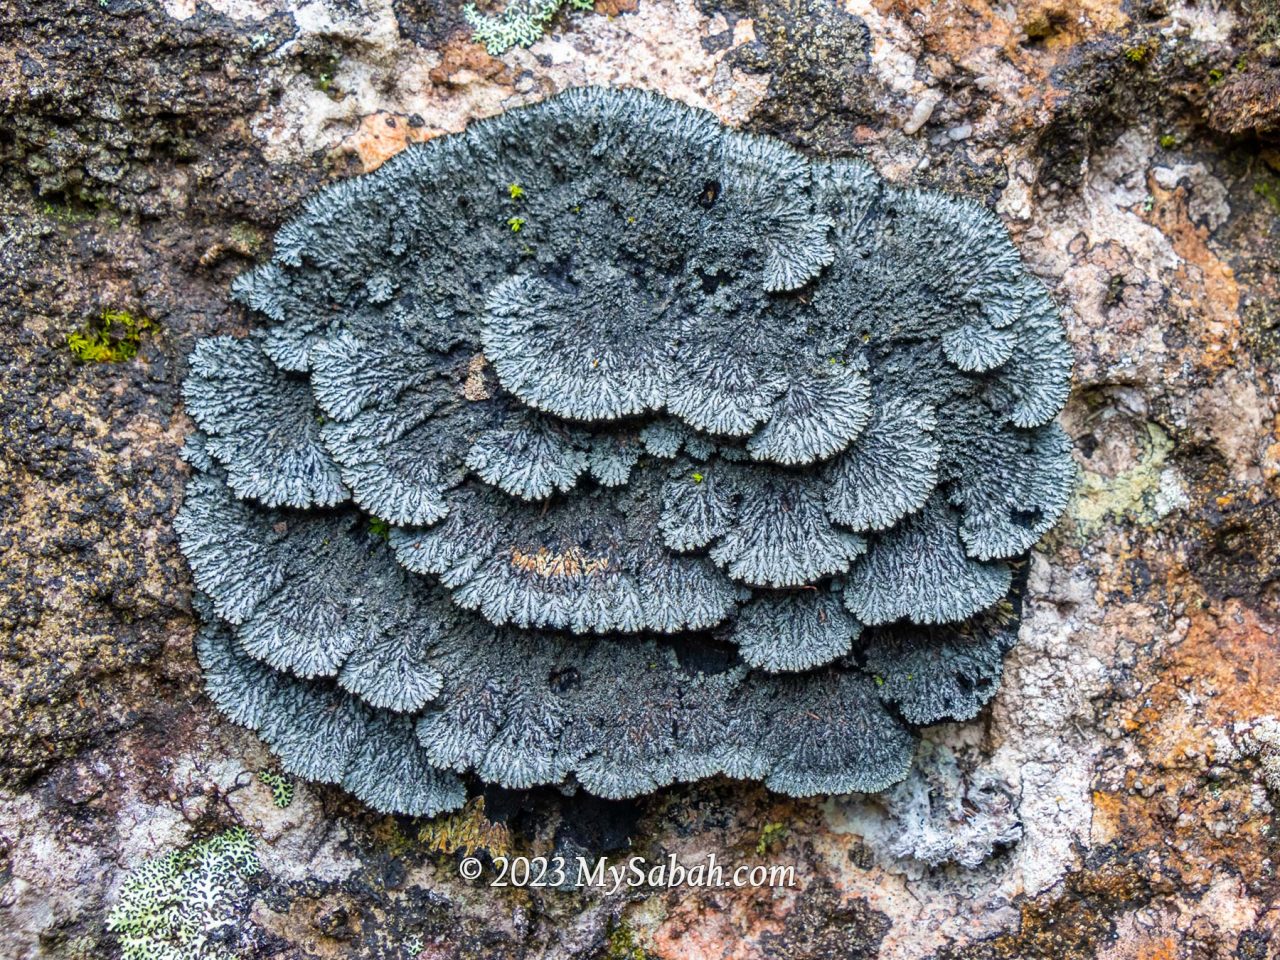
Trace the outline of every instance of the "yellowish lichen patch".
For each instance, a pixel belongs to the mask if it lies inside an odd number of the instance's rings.
[[[1173,508],[1182,494],[1175,478],[1166,475],[1167,462],[1173,447],[1172,437],[1156,423],[1147,423],[1145,433],[1139,435],[1138,462],[1131,467],[1113,476],[1107,476],[1087,469],[1083,470],[1069,510],[1081,536],[1088,537],[1100,531],[1109,519],[1128,520],[1152,526]]]

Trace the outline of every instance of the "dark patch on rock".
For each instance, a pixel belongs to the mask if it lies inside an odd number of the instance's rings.
[[[1004,960],[1008,958],[1052,958],[1056,960],[1091,960],[1097,956],[1101,947],[1114,939],[1114,922],[1118,915],[1138,909],[1152,898],[1152,886],[1141,870],[1125,865],[1108,865],[1095,869],[1086,869],[1067,876],[1057,897],[1032,901],[1023,905],[1018,929],[985,942],[958,949],[947,948],[936,953],[936,960]]]
[[[293,33],[292,19],[276,16],[255,25],[252,35],[202,5],[191,19],[179,22],[145,4],[118,2],[102,7],[74,3],[12,0],[3,6],[3,32],[23,54],[0,64],[0,160],[10,177],[23,176],[42,197],[150,216],[176,212],[189,204],[246,210],[273,192],[282,172],[256,158],[245,119],[279,93],[265,79],[264,60]],[[236,155],[238,163],[217,162],[224,155]]]
[[[6,744],[0,776],[10,784],[140,721],[169,696],[193,683],[187,574],[169,528],[180,492],[178,397],[179,357],[198,334],[235,329],[240,313],[227,303],[227,284],[253,252],[256,223],[274,224],[316,180],[315,172],[267,163],[244,121],[273,95],[259,74],[264,56],[247,31],[203,7],[183,23],[146,4],[117,2],[100,7],[67,1],[4,3],[0,42],[23,55],[0,59],[0,217],[5,237],[0,290],[0,515],[0,733]],[[76,363],[65,338],[107,311],[125,311],[150,320],[136,358],[117,363]],[[278,18],[254,26],[282,41],[292,23]]]
[[[1243,72],[1228,76],[1214,88],[1209,100],[1208,120],[1211,127],[1220,132],[1232,135],[1252,134],[1264,138],[1273,138],[1280,135],[1280,62],[1252,65]]]
[[[785,918],[781,932],[765,932],[761,938],[762,953],[767,956],[787,957],[792,960],[870,960],[879,956],[880,943],[891,927],[889,919],[883,914],[874,910],[862,899],[844,901],[828,881],[819,881],[804,892],[797,907]]]
[[[1214,451],[1198,448],[1187,456],[1184,465],[1195,491],[1193,501],[1198,507],[1193,520],[1193,546],[1188,564],[1207,594],[1216,600],[1237,597],[1252,603],[1259,598],[1279,599],[1276,582],[1280,579],[1280,502],[1270,496],[1254,496],[1233,481],[1226,466]]]
[[[464,4],[451,0],[392,0],[392,5],[401,35],[424,47],[437,47],[456,33],[463,32],[469,38],[469,31],[461,13]]]
[[[998,201],[1009,181],[1008,168],[999,159],[989,159],[979,163],[972,158],[971,152],[961,147],[956,147],[942,158],[932,155],[929,167],[919,175],[913,178],[913,184],[928,189],[934,189],[969,197],[981,203],[992,206]]]
[[[1192,66],[1199,58],[1183,51],[1188,45],[1162,44],[1139,30],[1124,38],[1116,37],[1081,44],[1071,53],[1068,65],[1055,72],[1054,84],[1072,92],[1056,101],[1053,117],[1037,137],[1036,155],[1042,160],[1037,182],[1040,190],[1075,189],[1081,183],[1092,152],[1113,142],[1114,134],[1144,118],[1164,130],[1173,127],[1179,118],[1199,118],[1203,105],[1203,70]]]
[[[700,0],[699,6],[708,17],[720,13],[732,24],[742,17],[753,19],[756,39],[732,50],[726,57],[726,64],[748,72],[769,74],[770,82],[765,96],[752,113],[745,127],[753,132],[766,133],[829,156],[849,155],[856,144],[856,127],[871,122],[876,112],[869,91],[870,35],[865,23],[832,0],[733,0],[723,5]]]

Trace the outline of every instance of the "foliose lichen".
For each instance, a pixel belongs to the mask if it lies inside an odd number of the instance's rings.
[[[474,2],[463,6],[463,17],[472,29],[472,40],[483,45],[491,56],[499,56],[515,46],[529,47],[540,38],[552,20],[565,6],[572,10],[586,11],[594,9],[594,0],[510,0],[499,14],[482,14]]]
[[[992,213],[965,201],[892,187],[858,162],[811,162],[778,142],[728,131],[710,115],[647,93],[579,88],[406,151],[372,175],[327,189],[277,235],[273,260],[239,278],[235,295],[269,322],[246,339],[207,339],[194,351],[184,396],[199,429],[186,446],[193,473],[177,526],[208,620],[197,646],[211,696],[233,720],[259,730],[292,775],[343,785],[379,810],[434,815],[464,802],[462,775],[515,788],[573,780],[598,796],[625,797],[722,772],[795,795],[881,790],[907,774],[918,725],[972,717],[993,694],[1020,622],[1020,560],[1063,512],[1074,474],[1067,437],[1052,420],[1068,394],[1071,357],[1059,315]]]
[[[271,794],[273,804],[278,808],[284,809],[291,805],[294,795],[294,784],[287,778],[276,772],[268,770],[260,770],[258,774],[258,780],[268,788]]]
[[[233,948],[245,917],[248,887],[245,881],[260,869],[252,836],[244,828],[234,828],[148,861],[125,878],[117,903],[108,916],[107,928],[119,938],[123,960],[232,960],[238,954]]]

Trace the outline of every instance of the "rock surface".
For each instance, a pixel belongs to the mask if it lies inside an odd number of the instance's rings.
[[[235,957],[526,958],[1274,958],[1280,955],[1280,596],[1280,404],[1279,8],[1273,0],[1243,2],[900,0],[600,0],[595,13],[565,13],[538,44],[494,59],[469,41],[453,0],[0,0],[0,736],[0,955],[17,959],[115,957],[121,945],[104,923],[127,874],[148,859],[241,824],[255,835],[261,865],[225,950]],[[190,581],[170,530],[182,481],[177,452],[190,426],[178,401],[186,354],[201,335],[246,332],[248,317],[228,300],[229,280],[263,254],[269,235],[315,186],[375,168],[404,145],[587,81],[652,88],[823,156],[863,156],[896,182],[937,187],[992,203],[1066,310],[1078,366],[1066,421],[1082,476],[1070,512],[1030,560],[1027,618],[998,698],[973,724],[932,728],[921,774],[890,795],[797,802],[726,780],[673,790],[637,805],[547,794],[488,794],[485,816],[506,822],[510,841],[486,843],[515,853],[794,866],[793,887],[504,889],[464,880],[439,836],[468,836],[480,821],[434,825],[374,816],[337,791],[300,784],[282,809],[258,776],[272,761],[256,738],[223,722],[203,695],[191,645]],[[66,335],[95,329],[106,310],[151,320],[135,359],[78,363]]]

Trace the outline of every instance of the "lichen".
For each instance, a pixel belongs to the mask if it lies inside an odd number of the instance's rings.
[[[1124,518],[1149,525],[1157,522],[1170,512],[1186,496],[1178,488],[1178,480],[1168,472],[1167,464],[1174,445],[1171,437],[1160,425],[1153,422],[1147,424],[1139,437],[1135,464],[1113,476],[1085,470],[1077,487],[1070,511],[1081,537],[1091,536],[1109,518]]]
[[[566,6],[571,10],[585,11],[593,9],[595,0],[510,0],[499,14],[482,14],[473,2],[463,7],[463,17],[472,29],[472,40],[483,45],[491,56],[499,56],[515,46],[529,47],[540,38],[554,17]]]
[[[287,778],[276,772],[268,770],[263,770],[258,773],[258,780],[269,788],[274,806],[283,809],[289,807],[292,802],[294,794],[294,784]]]
[[[610,930],[601,960],[648,960],[649,955],[638,941],[635,932],[627,922],[621,921]]]
[[[69,349],[76,360],[83,363],[117,363],[132,359],[137,355],[144,334],[153,329],[154,325],[150,319],[125,310],[104,310],[94,321],[67,335],[66,340]]]
[[[795,795],[881,790],[907,773],[918,724],[972,717],[993,694],[1017,628],[1018,563],[1063,512],[1075,473],[1066,436],[1052,420],[1067,396],[1071,358],[1057,309],[1025,271],[1001,223],[980,207],[937,194],[896,190],[859,163],[810,161],[778,142],[728,131],[710,115],[646,93],[578,89],[408,150],[371,176],[329,189],[277,235],[274,258],[236,281],[236,295],[272,323],[244,338],[214,337],[196,346],[183,395],[200,432],[187,444],[193,473],[176,526],[210,621],[197,644],[211,697],[236,721],[260,730],[291,775],[341,784],[381,810],[432,816],[464,802],[459,773],[515,789],[574,781],[595,795],[620,799],[722,772]]]
[[[247,878],[259,870],[253,838],[244,828],[234,828],[144,863],[124,880],[117,903],[107,918],[107,929],[119,938],[123,960],[232,960],[237,954],[232,950],[246,918]]]

